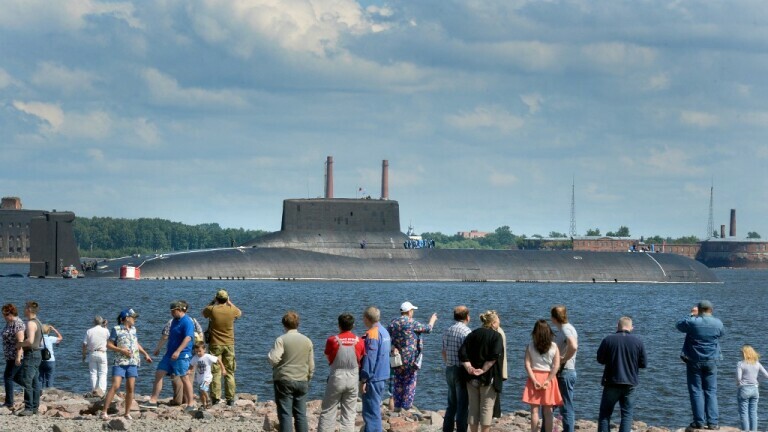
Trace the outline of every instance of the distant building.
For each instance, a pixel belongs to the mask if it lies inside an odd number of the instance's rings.
[[[30,251],[30,223],[33,217],[41,216],[46,212],[37,210],[23,210],[20,198],[16,197],[3,197],[0,203],[0,260],[19,261],[28,260]]]
[[[620,252],[625,252],[634,250],[639,252],[645,248],[650,249],[649,245],[642,244],[639,240],[625,237],[591,236],[573,237],[573,250],[578,251]]]
[[[481,232],[477,230],[471,230],[468,232],[460,232],[456,233],[463,238],[468,239],[473,239],[482,238],[488,235],[490,233],[486,232]]]

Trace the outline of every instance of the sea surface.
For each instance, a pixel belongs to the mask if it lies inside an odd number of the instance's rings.
[[[721,425],[738,425],[735,364],[740,360],[740,346],[745,343],[753,344],[759,352],[768,353],[768,270],[716,270],[722,284],[622,284],[496,283],[420,283],[318,282],[169,280],[60,279],[0,278],[1,302],[19,305],[32,299],[41,303],[40,318],[45,323],[53,323],[65,337],[56,350],[56,387],[83,393],[90,390],[87,366],[81,362],[81,342],[95,315],[106,316],[112,325],[121,309],[131,307],[141,314],[137,322],[139,342],[150,352],[154,349],[164,324],[170,317],[169,302],[181,298],[191,303],[190,314],[206,326],[200,312],[220,287],[228,290],[234,303],[243,310],[243,317],[236,322],[237,391],[257,394],[261,400],[274,399],[267,353],[283,330],[280,319],[286,310],[296,310],[301,316],[300,330],[314,341],[317,370],[311,386],[311,399],[322,399],[328,368],[323,353],[326,338],[337,331],[337,315],[350,311],[358,320],[356,332],[363,333],[361,314],[366,305],[375,305],[382,310],[382,322],[387,323],[398,315],[399,304],[407,299],[419,307],[414,317],[425,322],[434,311],[439,318],[432,334],[424,336],[424,368],[419,374],[415,405],[422,409],[445,409],[445,386],[441,355],[441,334],[452,322],[452,307],[464,303],[471,309],[471,328],[479,325],[479,314],[488,309],[498,310],[508,339],[509,377],[502,395],[502,409],[507,412],[529,408],[520,401],[525,382],[524,353],[535,320],[549,317],[550,306],[563,303],[568,307],[570,320],[580,334],[577,358],[576,411],[578,419],[597,419],[602,369],[594,359],[601,338],[615,331],[617,319],[625,314],[634,320],[635,333],[644,340],[649,358],[648,368],[642,372],[635,418],[656,426],[683,427],[691,421],[684,365],[678,358],[684,337],[674,326],[699,299],[709,299],[715,304],[715,315],[723,321],[727,334],[722,343],[724,357],[719,378],[719,397]],[[137,383],[138,394],[150,394],[154,367],[143,363]],[[27,273],[27,265],[0,264],[0,274]],[[760,403],[759,416],[768,419],[768,403]],[[170,383],[166,380],[163,396],[170,396]]]

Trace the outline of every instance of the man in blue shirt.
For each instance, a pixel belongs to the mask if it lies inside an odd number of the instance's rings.
[[[152,394],[147,407],[156,407],[162,388],[162,380],[165,375],[178,376],[181,380],[185,400],[188,402],[187,410],[193,410],[193,390],[191,380],[187,373],[189,368],[194,337],[194,324],[191,318],[186,314],[187,308],[187,303],[183,301],[175,301],[170,304],[170,311],[173,318],[168,337],[167,350],[165,355],[158,365]]]
[[[725,333],[722,321],[712,316],[713,306],[709,300],[702,300],[698,305],[698,315],[693,314],[678,321],[676,326],[679,331],[687,333],[681,355],[687,367],[687,383],[694,421],[690,424],[690,428],[703,428],[705,422],[708,429],[719,430],[718,417],[717,384],[717,364],[722,357],[719,340]]]
[[[381,407],[381,400],[390,371],[389,357],[391,346],[390,336],[385,327],[380,324],[380,310],[372,306],[364,310],[363,321],[368,330],[363,337],[365,341],[365,352],[360,370],[360,377],[362,397],[362,414],[365,424],[364,432],[382,432]]]
[[[603,339],[597,352],[597,362],[605,366],[602,378],[603,391],[600,405],[598,425],[598,432],[609,432],[611,416],[616,403],[620,403],[621,413],[621,419],[619,432],[632,432],[633,410],[636,397],[636,387],[638,383],[639,368],[646,368],[647,358],[643,343],[639,338],[630,333],[633,329],[632,320],[628,317],[621,317],[618,322],[616,333]]]

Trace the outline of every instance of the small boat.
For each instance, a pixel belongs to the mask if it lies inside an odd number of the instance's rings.
[[[74,265],[70,265],[63,268],[61,273],[62,277],[67,279],[76,278],[81,278],[85,276],[81,274],[80,273]]]

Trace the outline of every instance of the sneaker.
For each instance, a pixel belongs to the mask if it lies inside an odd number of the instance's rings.
[[[27,416],[31,416],[37,414],[31,410],[26,410],[26,409],[17,414],[17,415],[22,417]]]
[[[214,398],[212,398],[211,403],[211,405],[218,405],[220,401],[220,399]]]
[[[189,405],[185,407],[185,411],[188,412],[193,412],[198,410],[195,406],[191,405]]]
[[[158,405],[158,403],[156,402],[147,402],[140,404],[140,407],[148,409],[157,409]]]
[[[718,430],[720,429],[719,425],[715,424],[716,425],[707,425],[707,429],[712,430]]]
[[[226,402],[227,406],[232,407],[235,405],[235,401],[232,399],[228,399]]]
[[[697,429],[703,429],[703,426],[699,423],[695,422],[691,422],[688,427],[690,428]]]

